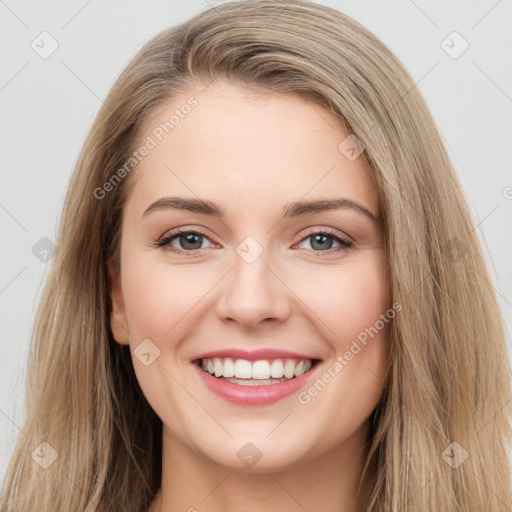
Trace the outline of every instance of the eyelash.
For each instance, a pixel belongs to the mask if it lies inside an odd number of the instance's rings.
[[[342,251],[346,251],[352,248],[354,244],[349,240],[341,236],[336,232],[326,228],[324,229],[310,232],[299,241],[302,242],[315,235],[322,235],[333,239],[342,245],[337,248],[325,250],[324,251],[312,250],[315,257],[320,257],[323,255],[335,253]],[[169,250],[178,254],[184,254],[188,256],[195,256],[200,249],[186,250],[170,247],[170,243],[179,236],[191,234],[198,235],[207,238],[209,241],[209,237],[203,232],[196,230],[186,230],[178,229],[169,233],[156,242],[154,245],[159,248],[169,246],[168,250]]]

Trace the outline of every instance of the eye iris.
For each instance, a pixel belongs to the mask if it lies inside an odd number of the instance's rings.
[[[332,243],[333,241],[329,236],[321,234],[317,234],[312,237],[312,247],[315,249],[329,249],[332,247]],[[315,244],[319,243],[320,239],[321,241],[319,246],[315,247]],[[325,243],[325,242],[327,241],[327,247]]]
[[[182,235],[179,237],[180,243],[181,246],[186,249],[196,249],[200,248],[202,243],[202,239],[201,235],[193,234],[194,233],[190,233],[188,234]],[[192,247],[186,245],[190,243],[191,243]],[[185,243],[181,243],[184,241],[185,239]],[[196,239],[195,241],[193,240]]]

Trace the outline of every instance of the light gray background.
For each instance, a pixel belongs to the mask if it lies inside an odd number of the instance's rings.
[[[30,335],[40,294],[50,263],[44,263],[33,254],[32,248],[43,236],[54,240],[66,188],[81,146],[104,97],[120,72],[143,43],[162,29],[183,21],[198,12],[224,2],[197,0],[102,1],[96,0],[50,1],[0,0],[0,252],[0,481],[4,473],[22,422],[26,369]],[[339,9],[365,25],[386,43],[405,64],[427,100],[459,175],[490,263],[493,282],[505,318],[509,345],[512,328],[512,149],[512,0],[451,1],[435,0],[323,0],[317,2]],[[46,30],[58,43],[58,49],[47,59],[41,58],[30,46]],[[469,43],[468,49],[455,60],[440,45],[455,30]],[[452,36],[446,43],[455,51],[462,47]]]

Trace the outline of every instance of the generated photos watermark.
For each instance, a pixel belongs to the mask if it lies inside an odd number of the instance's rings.
[[[95,188],[93,194],[96,199],[100,200],[106,197],[107,194],[116,188],[119,183],[159,144],[164,138],[168,134],[180,124],[198,103],[197,99],[192,96],[183,104],[179,108],[175,108],[173,113],[168,120],[161,123],[148,135],[142,145],[136,150],[131,155],[121,167],[116,170],[104,184],[100,187]]]
[[[303,391],[298,394],[298,400],[300,404],[306,405],[324,389],[328,383],[332,381],[367,344],[369,340],[374,338],[396,315],[402,308],[401,303],[395,302],[392,307],[380,316],[373,326],[366,328],[358,334],[356,338],[352,340],[350,348],[341,355],[338,355],[336,360],[308,389]]]

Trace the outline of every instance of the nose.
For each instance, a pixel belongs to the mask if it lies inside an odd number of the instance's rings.
[[[290,291],[284,281],[272,267],[266,255],[269,251],[265,251],[254,261],[248,262],[238,255],[234,254],[234,267],[223,282],[223,291],[217,302],[217,314],[220,319],[225,322],[237,323],[240,327],[246,330],[253,330],[259,328],[264,324],[276,324],[284,322],[289,316],[291,308]]]

